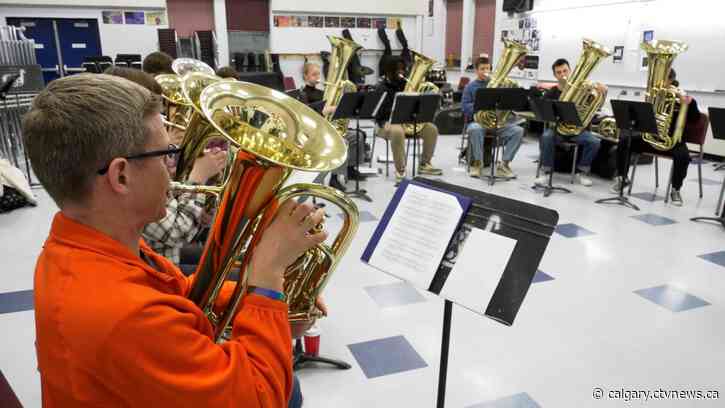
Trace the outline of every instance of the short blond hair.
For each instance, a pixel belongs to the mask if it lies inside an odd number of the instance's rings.
[[[320,69],[320,68],[319,64],[311,62],[305,62],[302,70],[303,76],[306,76],[310,70],[311,69],[314,67]]]
[[[34,99],[31,109],[23,118],[22,135],[34,172],[49,194],[60,208],[67,202],[81,203],[88,195],[98,170],[115,158],[141,152],[148,142],[149,131],[144,119],[161,111],[160,97],[141,86],[123,78],[102,74],[80,74],[59,79],[52,82]]]

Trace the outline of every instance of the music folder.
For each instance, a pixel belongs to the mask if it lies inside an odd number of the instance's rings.
[[[362,255],[362,260],[375,268],[451,301],[465,308],[506,325],[512,324],[529,288],[558,219],[556,212],[529,204],[433,180],[418,177],[414,181],[403,180],[388,206]]]

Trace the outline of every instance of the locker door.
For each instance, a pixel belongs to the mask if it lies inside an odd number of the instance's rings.
[[[101,50],[100,38],[97,20],[91,19],[55,19],[58,34],[63,65],[64,65],[65,75],[69,75],[86,71],[82,67],[83,60],[87,56],[97,56],[102,55]]]
[[[37,61],[42,67],[44,79],[46,84],[60,76],[60,65],[57,44],[52,19],[38,18],[13,18],[7,17],[7,25],[26,27],[24,35],[35,40],[36,54]]]

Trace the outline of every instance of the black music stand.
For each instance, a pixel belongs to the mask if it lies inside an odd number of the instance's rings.
[[[343,94],[337,106],[334,114],[331,120],[344,119],[356,119],[356,151],[355,168],[359,175],[360,172],[360,146],[365,142],[359,138],[361,134],[360,125],[360,119],[374,119],[387,93],[380,91],[374,92],[352,92]],[[357,177],[355,183],[355,190],[351,192],[344,192],[352,197],[357,197],[372,203],[372,198],[367,195],[367,190],[360,189],[359,182],[361,177]]]
[[[530,98],[531,110],[535,113],[537,120],[548,123],[552,127],[555,133],[558,125],[564,123],[578,126],[582,126],[575,104],[572,102],[564,102],[543,98]],[[571,190],[558,186],[553,186],[553,181],[554,167],[553,164],[549,174],[548,185],[544,186],[544,197],[548,197],[553,191],[560,191],[566,193],[571,193]],[[532,189],[542,188],[542,186],[534,185]]]
[[[620,174],[621,182],[618,196],[594,201],[600,204],[612,203],[622,205],[638,211],[641,210],[637,206],[629,201],[628,197],[624,197],[625,180],[626,182],[629,172],[629,167],[631,163],[631,140],[634,132],[658,133],[657,124],[653,107],[651,103],[643,102],[616,100],[612,100],[611,103],[617,126],[620,130],[620,137],[627,137],[627,153],[624,174]]]
[[[725,139],[725,108],[717,108],[709,107],[708,110],[711,126],[714,138],[722,140]],[[719,197],[715,214],[718,215],[718,210],[720,211],[718,217],[697,217],[691,218],[691,221],[713,221],[718,223],[725,228],[725,205],[721,210],[720,206],[723,202],[723,196],[725,192],[725,177],[723,183]]]
[[[412,124],[414,129],[413,138],[413,168],[412,173],[414,178],[416,175],[416,164],[415,160],[418,147],[418,134],[419,130],[418,125],[434,121],[435,114],[441,103],[441,96],[437,94],[403,93],[396,93],[394,101],[390,121],[391,124]]]
[[[476,91],[474,106],[474,112],[483,111],[493,111],[495,119],[493,128],[494,138],[490,175],[485,177],[489,178],[490,185],[494,185],[496,179],[509,180],[513,178],[496,176],[495,169],[497,158],[497,152],[498,136],[496,132],[499,130],[498,115],[501,111],[524,111],[529,110],[529,103],[527,97],[527,92],[522,88],[480,88]]]

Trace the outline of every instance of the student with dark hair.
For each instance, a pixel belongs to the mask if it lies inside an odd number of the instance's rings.
[[[217,68],[216,75],[222,78],[231,78],[237,80],[241,79],[239,74],[235,69],[230,66],[227,66],[223,67]]]
[[[159,51],[148,54],[143,61],[142,66],[143,71],[154,76],[161,74],[173,74],[172,68],[173,58],[169,54]]]
[[[670,150],[665,152],[656,149],[642,138],[642,134],[632,134],[631,139],[631,152],[638,153],[653,153],[670,155],[673,161],[672,184],[672,189],[670,193],[670,200],[674,206],[683,206],[683,200],[680,193],[683,182],[686,177],[690,161],[690,156],[685,137],[700,117],[700,112],[695,99],[682,93],[680,103],[684,106],[688,106],[685,126],[682,139]],[[611,192],[618,193],[623,182],[627,186],[630,182],[626,175],[627,160],[631,153],[627,151],[627,138],[621,137],[617,149],[617,165],[618,175],[611,187]],[[677,86],[676,73],[672,68],[668,77],[668,85]],[[672,118],[677,118],[680,108],[676,108]],[[675,121],[673,119],[670,133],[674,132]]]
[[[462,99],[462,108],[467,124],[466,131],[469,137],[470,158],[471,162],[469,172],[470,177],[480,177],[483,160],[484,137],[486,129],[473,120],[475,96],[478,89],[487,87],[490,80],[491,65],[488,57],[482,57],[477,60],[475,65],[477,78],[464,87]],[[495,131],[504,145],[504,152],[501,162],[496,163],[496,175],[509,178],[516,177],[510,167],[510,163],[514,158],[521,144],[525,130],[514,123],[515,118],[510,116],[511,120]]]
[[[388,60],[385,70],[385,76],[376,90],[386,92],[386,97],[379,109],[376,121],[380,129],[379,135],[389,140],[395,164],[395,171],[396,185],[405,178],[406,170],[405,141],[406,134],[403,126],[388,123],[392,110],[395,94],[404,90],[406,85],[405,74],[406,66],[400,57],[394,56]],[[426,123],[421,126],[419,134],[423,141],[423,149],[418,172],[423,175],[442,175],[442,170],[432,166],[431,162],[438,136],[438,130],[434,124]]]
[[[576,178],[580,184],[587,187],[593,184],[588,175],[591,169],[591,165],[599,150],[600,146],[600,139],[592,132],[588,130],[583,130],[580,134],[572,136],[562,136],[553,129],[549,128],[544,131],[541,141],[541,155],[543,175],[536,179],[535,184],[540,186],[544,186],[548,184],[549,177],[546,173],[553,170],[555,146],[564,140],[576,142],[579,146],[579,157],[576,166],[578,171]],[[556,60],[552,66],[553,73],[558,82],[556,86],[548,90],[544,96],[545,98],[559,100],[567,80],[571,73],[571,69],[569,63],[566,59],[561,58]],[[607,87],[600,83],[595,84],[601,93],[606,94]]]

